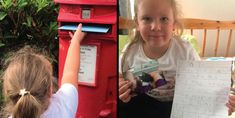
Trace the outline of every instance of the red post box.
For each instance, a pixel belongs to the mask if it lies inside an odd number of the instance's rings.
[[[76,116],[78,118],[94,118],[105,117],[116,118],[116,106],[117,102],[116,98],[117,94],[116,90],[117,88],[117,35],[116,37],[117,29],[117,10],[116,12],[117,4],[117,0],[55,0],[55,3],[59,3],[60,8],[58,18],[58,22],[59,26],[70,25],[78,25],[79,23],[83,23],[83,26],[89,26],[108,27],[107,33],[101,33],[91,32],[87,34],[86,38],[82,41],[81,46],[80,52],[81,58],[80,63],[80,69],[78,83],[78,91],[79,97],[78,108]],[[58,30],[59,40],[59,77],[58,82],[60,87],[61,82],[62,74],[67,53],[71,38],[69,36],[68,31],[64,30]]]

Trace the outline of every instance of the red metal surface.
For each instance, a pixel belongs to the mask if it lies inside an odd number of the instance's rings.
[[[70,23],[78,24],[79,23],[95,24],[110,25],[111,29],[107,34],[95,33],[89,33],[83,41],[81,45],[91,45],[98,44],[99,50],[97,54],[96,82],[95,86],[83,85],[78,85],[79,100],[79,104],[76,116],[76,118],[116,118],[116,108],[117,102],[116,98],[117,94],[116,90],[117,88],[117,55],[117,35],[116,37],[117,30],[117,26],[116,22],[117,16],[116,7],[116,0],[85,0],[81,1],[75,0],[55,0],[55,2],[60,3],[60,8],[58,18],[59,26],[63,24]],[[70,42],[70,38],[67,31],[62,31],[58,30],[59,40],[59,85],[60,87],[62,74],[67,53]],[[92,13],[93,12],[90,19],[81,19],[81,10],[85,8],[93,9]]]
[[[88,5],[112,5],[116,6],[117,4],[117,0],[54,0],[55,3],[66,4],[73,4]]]

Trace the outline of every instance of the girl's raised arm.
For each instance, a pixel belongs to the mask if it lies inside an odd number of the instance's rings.
[[[69,47],[65,63],[62,79],[62,84],[69,83],[73,84],[76,88],[77,90],[78,82],[78,76],[80,65],[80,43],[84,38],[86,34],[87,33],[85,33],[81,31],[82,25],[83,24],[79,24],[79,26],[73,36],[71,32],[70,35],[72,37],[70,46]]]

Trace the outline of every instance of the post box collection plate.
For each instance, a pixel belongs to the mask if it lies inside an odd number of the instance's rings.
[[[81,45],[80,50],[80,56],[81,60],[80,61],[80,65],[79,78],[78,80],[79,84],[83,84],[88,85],[95,86],[96,71],[97,59],[97,46],[93,45]]]

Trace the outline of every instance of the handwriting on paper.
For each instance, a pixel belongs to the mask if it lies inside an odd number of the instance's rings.
[[[178,63],[176,75],[176,81],[174,97],[173,105],[172,109],[171,118],[227,118],[228,114],[227,107],[224,105],[227,103],[231,82],[231,69],[232,61],[179,61]]]

